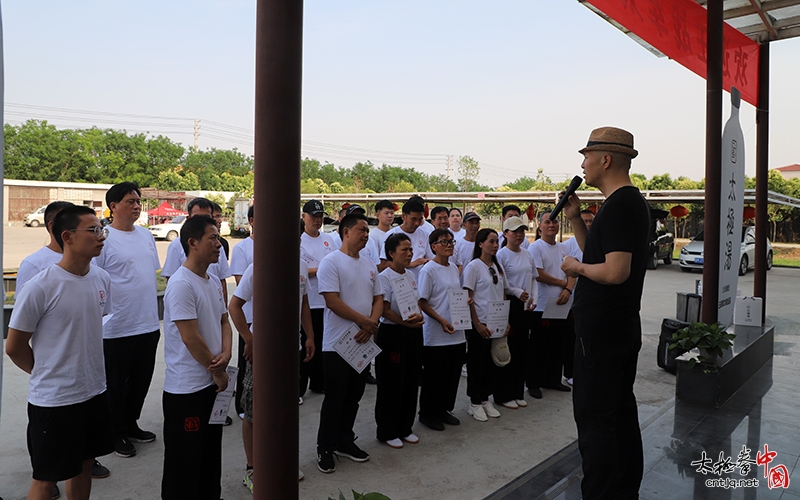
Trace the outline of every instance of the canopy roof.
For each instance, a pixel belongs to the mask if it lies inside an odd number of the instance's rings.
[[[163,203],[156,208],[149,210],[148,213],[149,216],[164,217],[171,216],[186,215],[186,212],[176,209],[169,205],[168,201],[164,201]]]

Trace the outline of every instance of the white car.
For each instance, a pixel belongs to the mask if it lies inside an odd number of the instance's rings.
[[[159,239],[165,239],[168,241],[172,241],[179,237],[181,228],[187,217],[183,215],[180,215],[163,224],[150,225],[149,229],[154,238]]]
[[[31,227],[37,227],[44,224],[44,214],[47,204],[30,213],[26,215],[23,220],[24,224]]]
[[[682,271],[690,272],[694,269],[702,270],[704,259],[704,246],[703,239],[704,233],[700,232],[693,240],[681,249],[679,263]],[[747,270],[755,268],[755,228],[752,226],[743,226],[741,236],[741,253],[739,265],[739,275],[742,276],[746,274]],[[767,241],[767,259],[766,266],[767,270],[771,269],[773,265],[773,249],[768,239]]]

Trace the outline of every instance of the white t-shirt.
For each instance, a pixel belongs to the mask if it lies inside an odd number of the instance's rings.
[[[249,237],[238,243],[231,252],[231,260],[230,271],[232,276],[243,276],[247,267],[253,263],[253,237]],[[243,307],[243,311],[248,324],[252,323],[253,310],[251,301],[246,301]]]
[[[459,274],[456,264],[444,266],[432,260],[422,268],[419,278],[419,295],[442,317],[451,322],[449,306],[449,290],[461,290]],[[424,346],[442,346],[460,344],[466,342],[465,330],[457,330],[452,334],[445,333],[440,323],[423,312],[425,320],[423,327]]]
[[[412,258],[412,262],[418,259],[423,258],[433,259],[434,255],[428,243],[428,233],[418,228],[412,233],[405,232],[401,226],[397,226],[387,231],[387,240],[390,235],[397,233],[407,234],[411,242],[413,253]],[[408,269],[413,273],[415,278],[418,279],[419,273],[423,265]],[[381,259],[386,259],[385,245],[381,252]]]
[[[473,300],[477,315],[480,322],[485,324],[487,311],[488,302],[493,301],[505,300],[505,291],[508,287],[508,283],[504,274],[500,274],[494,262],[491,267],[493,268],[498,279],[496,284],[493,283],[493,278],[488,266],[480,259],[474,259],[466,265],[463,271],[463,287],[473,291]]]
[[[17,273],[16,286],[16,293],[18,293],[27,282],[37,274],[47,268],[59,262],[64,255],[54,251],[47,247],[43,247],[36,252],[25,258],[20,265]]]
[[[563,243],[566,248],[567,254],[575,258],[579,261],[583,261],[582,260],[583,253],[576,239],[573,237]]]
[[[522,250],[515,252],[507,247],[502,247],[497,254],[497,259],[503,268],[510,288],[516,288],[526,290],[530,295],[532,291],[528,289],[528,278],[531,274],[535,280],[538,275],[538,271],[535,265],[534,258],[528,251]]]
[[[456,240],[463,239],[463,238],[466,233],[464,229],[460,227],[458,231],[454,231],[450,228],[448,228],[453,235]]]
[[[322,260],[328,255],[334,252],[338,249],[337,243],[329,233],[320,232],[317,237],[311,237],[304,231],[301,236],[300,249],[300,259],[307,263],[308,268],[318,268]],[[308,294],[309,304],[311,309],[320,309],[325,307],[325,302],[319,292],[317,275],[309,278],[309,290]]]
[[[373,263],[362,258],[353,258],[341,251],[335,251],[323,259],[317,272],[319,292],[338,292],[341,300],[355,311],[367,317],[371,316],[373,298],[382,294],[381,286],[378,277],[377,269]],[[348,329],[352,326],[352,322],[339,317],[329,309],[325,307],[324,318],[323,351],[327,352],[334,351],[334,345]]]
[[[209,272],[207,278],[200,277],[182,265],[172,276],[167,285],[164,300],[164,353],[166,368],[164,391],[173,394],[189,394],[197,392],[213,384],[213,378],[210,372],[193,358],[183,341],[175,322],[179,320],[197,320],[199,332],[213,356],[218,356],[222,351],[222,339],[221,318],[227,312],[220,280]]]
[[[398,315],[403,317],[393,293],[392,280],[403,277],[414,290],[418,290],[418,286],[417,280],[411,272],[407,269],[405,273],[399,274],[390,267],[388,267],[379,274],[380,283],[383,294],[383,300],[390,303],[390,309]],[[382,316],[380,322],[388,324],[396,324],[396,323]]]
[[[167,251],[167,255],[162,270],[161,276],[167,278],[171,278],[174,274],[183,264],[187,259],[179,238],[172,241],[169,245]],[[226,254],[223,247],[221,247],[218,262],[210,264],[207,272],[216,276],[221,280],[226,279],[232,276],[230,272]]]
[[[563,243],[557,242],[552,245],[542,239],[538,239],[529,247],[528,251],[533,255],[537,268],[543,270],[551,276],[557,279],[566,279],[565,273],[561,270],[561,266],[563,259],[568,253]],[[539,282],[537,299],[535,311],[544,311],[546,304],[549,299],[556,300],[564,288]]]
[[[103,349],[102,317],[112,310],[111,291],[111,280],[107,272],[93,265],[85,276],[77,276],[57,266],[50,266],[30,280],[17,296],[9,327],[24,332],[32,332],[30,344],[36,360],[29,380],[28,401],[33,405],[45,407],[59,407],[84,402],[106,390],[106,382]]]
[[[108,226],[109,234],[100,255],[94,259],[94,263],[108,272],[112,281],[112,289],[115,299],[110,318],[103,326],[103,335],[105,339],[119,338],[152,332],[159,330],[156,272],[161,266],[154,238],[148,230],[140,226],[134,226],[134,231],[122,231]]]
[[[376,266],[380,264],[380,259],[384,252],[384,247],[385,241],[388,236],[388,231],[384,231],[380,229],[376,228],[370,231],[369,241],[367,245],[371,252],[373,260]]]
[[[475,241],[468,241],[463,238],[456,239],[456,244],[454,250],[454,254],[451,259],[451,263],[454,263],[458,266],[466,266],[472,259],[475,245]]]

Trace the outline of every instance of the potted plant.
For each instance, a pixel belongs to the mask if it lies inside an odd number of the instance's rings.
[[[717,372],[717,358],[722,357],[724,351],[730,349],[736,334],[727,332],[725,326],[719,322],[712,324],[701,322],[693,322],[691,325],[675,332],[672,337],[673,342],[669,345],[670,349],[678,348],[687,351],[697,348],[700,356],[690,358],[688,366],[690,370],[699,362],[705,373]]]

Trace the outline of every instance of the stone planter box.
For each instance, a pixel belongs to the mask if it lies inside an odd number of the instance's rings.
[[[773,356],[774,334],[774,325],[767,323],[763,327],[743,326],[733,326],[736,337],[731,351],[718,361],[718,371],[713,373],[704,373],[700,364],[689,370],[687,360],[678,358],[677,365],[676,399],[719,408]]]

